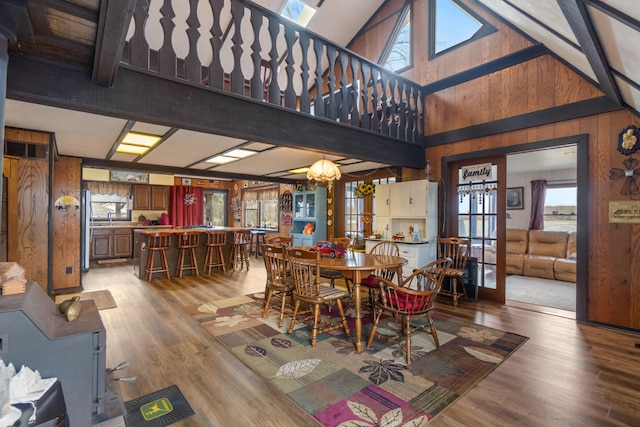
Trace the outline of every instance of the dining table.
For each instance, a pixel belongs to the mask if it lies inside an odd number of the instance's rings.
[[[409,262],[405,258],[397,256],[369,254],[370,253],[356,252],[350,250],[342,257],[334,257],[322,256],[319,264],[321,268],[325,268],[342,272],[346,277],[353,282],[353,298],[355,309],[355,340],[356,350],[359,354],[362,350],[362,321],[361,308],[360,285],[361,279],[367,276],[376,270],[383,269],[387,269],[396,270],[396,277],[401,277],[402,271],[402,266]]]

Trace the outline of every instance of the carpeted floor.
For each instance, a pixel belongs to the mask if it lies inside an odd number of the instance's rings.
[[[438,313],[431,315],[437,327],[441,348],[436,350],[431,336],[421,332],[414,334],[412,341],[412,364],[406,366],[404,348],[376,339],[370,348],[357,355],[352,339],[345,336],[341,329],[319,335],[316,349],[310,348],[310,328],[297,325],[291,337],[285,333],[289,323],[286,319],[282,331],[277,328],[277,313],[272,310],[266,320],[262,320],[263,294],[252,295],[188,306],[184,309],[244,363],[284,393],[299,406],[326,426],[351,425],[422,425],[440,413],[483,378],[526,341],[526,337],[481,326]],[[382,319],[379,329],[391,335],[397,331],[399,325],[394,318]],[[365,312],[363,319],[363,339],[365,345],[370,329],[371,315]],[[353,308],[346,313],[350,318],[349,327],[354,331]],[[330,312],[323,311],[323,317],[332,318],[338,314],[335,308]]]
[[[555,308],[570,311],[576,311],[576,287],[575,283],[514,275],[506,277],[506,299],[547,307]]]
[[[116,308],[117,305],[110,291],[106,290],[100,290],[102,291],[88,292],[74,293],[57,295],[55,298],[55,303],[58,304],[62,302],[75,296],[80,296],[80,300],[94,300],[95,303],[98,310],[103,310],[107,309]]]

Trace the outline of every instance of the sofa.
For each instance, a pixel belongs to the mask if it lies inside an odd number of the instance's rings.
[[[576,232],[570,232],[515,229],[507,229],[506,236],[506,273],[511,274],[572,282],[576,282]]]

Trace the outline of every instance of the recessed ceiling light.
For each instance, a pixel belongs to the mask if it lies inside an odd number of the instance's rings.
[[[243,158],[255,155],[257,152],[249,150],[241,149],[235,149],[223,155],[225,156],[239,158]]]
[[[162,138],[159,136],[134,132],[128,132],[122,142],[133,145],[138,145],[147,147],[151,147],[157,143]]]
[[[238,158],[220,155],[211,158],[205,161],[211,163],[224,164],[232,162],[238,160]]]
[[[292,174],[302,174],[308,172],[310,168],[308,167],[304,167],[300,168],[287,171]]]
[[[149,147],[142,146],[138,145],[134,145],[121,143],[116,149],[116,152],[130,154],[142,154],[148,151]]]

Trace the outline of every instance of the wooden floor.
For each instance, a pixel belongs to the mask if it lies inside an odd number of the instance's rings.
[[[118,383],[124,401],[176,384],[183,392],[196,414],[175,426],[309,426],[317,424],[287,398],[248,369],[184,312],[182,307],[191,304],[262,291],[266,282],[263,261],[252,259],[251,271],[246,270],[170,280],[155,278],[151,284],[137,279],[133,274],[133,266],[126,264],[91,265],[91,269],[82,276],[85,291],[110,290],[119,307],[100,311],[107,333],[107,368],[128,360],[129,368],[116,374],[121,376],[135,375],[138,380],[132,383]],[[487,326],[524,335],[531,338],[506,361],[430,424],[437,426],[640,426],[640,349],[634,346],[640,342],[640,335],[603,327],[578,323],[573,319],[483,302],[461,302],[456,309],[444,299],[438,305],[439,310]]]

